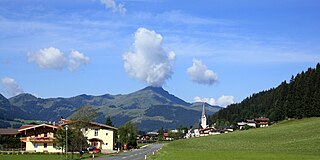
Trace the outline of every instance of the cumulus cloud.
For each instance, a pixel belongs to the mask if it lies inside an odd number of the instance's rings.
[[[71,72],[77,69],[79,66],[89,64],[90,62],[90,58],[85,56],[84,54],[78,51],[74,50],[72,50],[69,56],[69,64],[68,68]]]
[[[7,77],[3,78],[2,78],[1,82],[3,87],[4,87],[5,91],[11,96],[15,96],[21,93],[23,93],[23,91],[13,78]]]
[[[27,56],[29,62],[34,63],[40,67],[41,68],[60,70],[61,70],[68,66],[69,71],[73,72],[74,71],[79,67],[82,65],[85,65],[90,63],[90,58],[85,56],[84,54],[76,50],[72,50],[69,56],[69,59],[65,57],[64,53],[62,52],[58,49],[53,47],[48,47],[50,48],[45,48],[41,49],[37,52],[33,53],[28,53]]]
[[[104,5],[106,9],[110,9],[114,12],[118,12],[123,15],[126,13],[126,9],[124,5],[120,3],[121,4],[117,4],[115,0],[100,0],[100,2]]]
[[[170,78],[173,72],[173,63],[175,59],[175,53],[171,51],[169,52],[165,51],[162,45],[162,40],[163,40],[162,36],[154,31],[149,30],[145,28],[139,28],[135,33],[135,40],[133,46],[135,51],[131,52],[128,52],[123,55],[124,67],[127,73],[134,78],[153,86],[162,86],[168,78]]]
[[[229,105],[234,103],[234,97],[232,96],[228,96],[222,95],[222,96],[217,99],[217,100],[214,98],[202,98],[197,96],[194,98],[194,102],[203,102],[207,103],[211,105],[216,105],[225,107]]]
[[[215,73],[211,70],[208,69],[206,65],[203,64],[200,60],[194,59],[193,60],[193,65],[187,69],[187,73],[188,73],[192,81],[193,81],[200,84],[206,84],[211,85],[216,82],[218,81],[218,77],[216,73]]]
[[[28,53],[27,55],[29,63],[30,62],[37,64],[39,67],[44,68],[52,69],[61,70],[65,67],[67,62],[65,57],[63,53],[58,49],[53,47],[49,47],[49,48],[40,49],[38,52],[34,53]]]

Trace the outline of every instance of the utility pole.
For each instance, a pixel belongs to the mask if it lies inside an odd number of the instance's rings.
[[[66,125],[66,160],[68,159],[67,155],[68,149],[68,139],[67,138],[68,134],[67,133],[68,129],[68,125]]]

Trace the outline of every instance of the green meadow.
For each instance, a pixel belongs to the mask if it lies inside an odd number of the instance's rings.
[[[307,119],[297,120],[283,121],[268,127],[269,128],[260,128],[243,131],[238,131],[231,133],[216,135],[212,136],[195,138],[175,141],[166,145],[157,154],[148,158],[152,160],[158,160],[179,159],[184,160],[205,159],[234,160],[232,159],[241,160],[259,159],[264,160],[270,159],[275,160],[300,160],[304,159],[316,160],[320,160],[320,118],[305,118]]]

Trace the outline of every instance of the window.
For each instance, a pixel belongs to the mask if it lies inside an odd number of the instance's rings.
[[[47,148],[47,143],[44,143],[44,148]]]
[[[35,137],[38,137],[38,132],[35,132]]]
[[[105,145],[108,145],[108,143],[105,143]]]
[[[106,137],[108,134],[109,133],[106,133]]]
[[[34,148],[38,148],[38,143],[34,143]]]
[[[44,137],[48,137],[48,134],[46,133],[44,133]]]
[[[94,136],[98,136],[98,129],[95,129]]]
[[[88,128],[85,128],[86,133],[88,130]]]

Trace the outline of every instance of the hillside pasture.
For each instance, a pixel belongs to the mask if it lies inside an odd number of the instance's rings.
[[[234,159],[241,160],[259,159],[263,160],[268,159],[278,160],[289,159],[295,160],[305,159],[316,160],[320,159],[320,130],[319,126],[320,122],[320,118],[306,118],[308,119],[284,121],[267,128],[252,129],[244,131],[237,131],[232,133],[182,140],[178,140],[168,144],[159,152],[156,155],[149,158],[155,160],[182,159],[186,160],[191,159],[217,159],[230,160]]]

